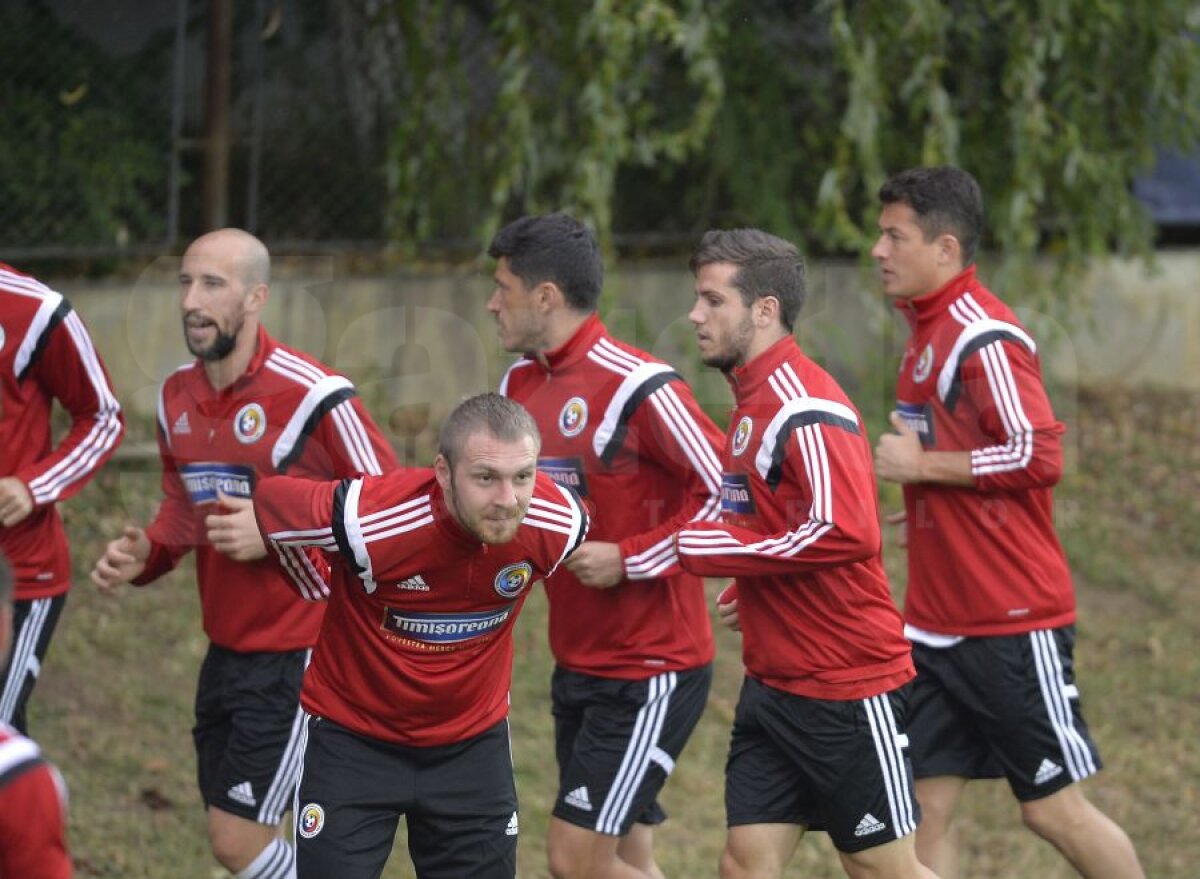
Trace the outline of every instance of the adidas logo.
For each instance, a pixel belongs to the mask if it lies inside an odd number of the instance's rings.
[[[396,584],[397,588],[402,590],[419,591],[426,592],[430,591],[430,587],[424,580],[422,576],[418,574],[414,577],[408,578]]]
[[[181,414],[172,427],[172,434],[189,434],[191,433],[189,421],[187,412],[186,411]]]
[[[518,817],[517,813],[514,811],[506,827],[505,834],[509,836],[514,836],[518,835],[519,828]]]
[[[586,786],[582,786],[568,793],[564,799],[567,804],[584,811],[592,811],[592,807]]]
[[[247,781],[238,784],[232,787],[227,791],[227,795],[230,799],[248,806],[256,806],[256,801],[251,784]]]
[[[1034,781],[1036,785],[1044,784],[1057,776],[1063,772],[1063,768],[1059,765],[1044,757],[1035,775]]]
[[[885,825],[877,819],[870,813],[866,813],[859,822],[854,832],[856,837],[861,837],[876,833],[885,829]]]

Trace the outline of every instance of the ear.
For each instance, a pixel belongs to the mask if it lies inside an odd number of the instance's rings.
[[[763,328],[767,327],[776,322],[781,322],[780,313],[780,304],[778,298],[774,296],[765,296],[758,299],[753,306],[753,315],[756,326]]]
[[[436,479],[443,492],[449,490],[451,483],[451,466],[449,461],[443,454],[439,453],[436,457],[434,463],[434,470]]]
[[[257,284],[247,293],[246,304],[247,310],[257,313],[262,311],[266,304],[269,298],[269,289],[267,284]]]
[[[539,307],[547,311],[565,306],[567,300],[561,289],[555,283],[547,281],[538,285],[535,289],[535,301]]]
[[[963,265],[961,242],[951,233],[944,233],[938,237],[936,244],[938,262],[950,265],[956,264]]]

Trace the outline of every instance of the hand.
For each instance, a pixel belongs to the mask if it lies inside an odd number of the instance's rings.
[[[0,479],[0,526],[9,527],[16,525],[29,516],[34,506],[32,495],[23,481],[16,477],[11,476]]]
[[[142,573],[151,550],[151,543],[144,530],[134,526],[126,526],[122,537],[108,543],[105,552],[95,564],[89,577],[103,595],[114,595],[116,587],[133,579]]]
[[[564,564],[584,585],[594,588],[609,588],[621,582],[626,575],[622,556],[618,544],[598,541],[585,541],[568,558]]]
[[[722,591],[717,598],[717,607],[719,622],[727,628],[737,632],[741,631],[738,607],[737,590],[731,586]]]
[[[262,539],[254,514],[252,500],[227,495],[219,491],[218,500],[228,513],[207,515],[205,519],[207,538],[216,550],[231,559],[240,562],[251,561],[267,557],[267,549]]]
[[[901,548],[907,548],[908,544],[907,525],[907,515],[905,511],[890,514],[885,517],[885,522],[890,525],[896,526],[896,545]]]
[[[921,474],[921,460],[924,453],[918,433],[912,429],[898,412],[894,411],[890,415],[890,422],[896,432],[883,434],[880,438],[875,450],[875,467],[878,477],[886,481],[904,484],[922,481]]]

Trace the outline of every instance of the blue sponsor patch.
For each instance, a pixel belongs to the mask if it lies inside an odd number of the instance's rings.
[[[588,497],[586,476],[583,467],[582,459],[578,457],[564,457],[560,458],[540,457],[538,461],[538,469],[557,483],[572,489],[581,497]]]
[[[255,470],[250,466],[212,462],[184,464],[180,469],[180,476],[193,503],[197,505],[216,502],[218,498],[218,491],[234,497],[248,498],[252,496],[255,480]]]
[[[492,634],[504,624],[513,612],[513,605],[508,605],[497,610],[477,613],[415,613],[391,607],[385,609],[383,629],[407,639],[434,645],[459,644]]]
[[[722,475],[721,492],[721,508],[724,513],[747,515],[753,515],[756,511],[756,507],[750,487],[750,476],[746,474],[732,474],[726,473]]]
[[[935,444],[933,413],[931,404],[924,406],[897,401],[897,410],[908,425],[912,429],[918,434],[923,447],[932,448]]]

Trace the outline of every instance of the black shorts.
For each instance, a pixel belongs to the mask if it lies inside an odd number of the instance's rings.
[[[49,645],[65,604],[66,593],[51,597],[35,599],[21,599],[13,602],[12,649],[0,678],[0,720],[13,726],[22,733],[27,733],[26,707],[48,651]]]
[[[632,681],[596,677],[556,667],[551,681],[560,787],[552,815],[572,824],[615,837],[626,834],[634,823],[659,824],[667,817],[656,799],[704,710],[712,679],[711,664],[695,669],[659,674],[644,680]]]
[[[449,745],[419,748],[400,746],[362,736],[326,719],[309,716],[301,777],[296,800],[296,879],[374,879],[382,873],[392,848],[400,815],[407,816],[409,852],[418,877],[422,879],[510,879],[515,877],[518,829],[517,800],[512,767],[507,719],[471,739]]]
[[[279,653],[237,653],[211,644],[200,671],[196,697],[193,737],[197,755],[198,785],[206,805],[267,825],[276,825],[291,805],[299,764],[304,715],[299,707],[299,693],[310,650]]]
[[[912,792],[912,769],[905,752],[904,717],[911,684],[865,700],[829,701],[793,695],[747,677],[744,681],[735,716],[726,771],[726,809],[728,826],[770,823],[796,824],[812,830],[825,830],[838,850],[849,854],[887,843],[914,832],[921,815]]]
[[[1005,778],[1020,801],[1038,800],[1097,772],[1102,764],[1081,712],[1073,667],[1074,626],[1010,636],[967,638],[946,649],[913,643],[913,658],[918,671],[909,718],[914,771],[917,778],[951,775],[967,778]]]

